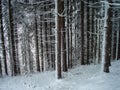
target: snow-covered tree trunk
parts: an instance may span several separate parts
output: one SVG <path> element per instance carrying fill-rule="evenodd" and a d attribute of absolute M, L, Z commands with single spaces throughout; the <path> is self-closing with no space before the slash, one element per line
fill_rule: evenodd
<path fill-rule="evenodd" d="M 43 51 L 44 65 L 44 71 L 48 70 L 49 64 L 49 60 L 48 47 L 48 42 L 49 44 L 48 38 L 48 34 L 47 21 L 47 15 L 46 13 L 43 17 L 43 21 L 44 19 L 43 24 Z M 43 10 L 47 12 L 47 6 L 44 6 Z M 45 1 L 44 4 L 45 5 L 46 5 Z"/>
<path fill-rule="evenodd" d="M 7 65 L 6 57 L 6 53 L 5 49 L 6 51 L 5 47 L 5 43 L 4 32 L 3 28 L 4 30 L 3 25 L 3 18 L 2 5 L 2 0 L 0 0 L 0 44 L 1 42 L 0 49 L 1 49 L 0 52 L 0 56 L 1 70 L 1 75 L 3 75 L 3 76 L 8 74 L 7 69 Z"/>
<path fill-rule="evenodd" d="M 81 1 L 81 54 L 80 52 L 81 56 L 80 54 L 81 58 L 81 65 L 84 65 L 85 64 L 84 57 L 84 3 L 85 2 Z"/>
<path fill-rule="evenodd" d="M 90 64 L 90 60 L 89 62 L 90 56 L 89 58 L 90 54 L 89 50 L 90 46 L 90 42 L 89 44 L 90 40 L 90 32 L 89 34 L 90 30 L 90 9 L 91 8 L 87 7 L 87 34 L 86 32 L 87 36 L 87 59 L 86 63 L 89 64 Z M 89 0 L 86 1 L 89 2 Z"/>
<path fill-rule="evenodd" d="M 119 42 L 120 44 L 119 40 L 120 36 L 119 38 L 120 34 L 119 36 L 120 32 L 118 28 L 117 32 L 117 36 L 115 37 L 117 37 L 116 48 L 116 60 L 118 60 L 119 48 Z M 119 20 L 119 29 L 120 27 L 120 18 Z"/>
<path fill-rule="evenodd" d="M 68 66 L 69 60 L 69 18 L 68 20 L 69 14 L 69 0 L 66 0 L 65 3 L 66 7 L 65 8 L 67 9 L 66 14 L 67 17 L 65 17 L 66 21 L 66 49 L 67 57 L 66 55 L 67 59 L 67 66 L 69 69 L 69 64 Z"/>
<path fill-rule="evenodd" d="M 94 59 L 94 41 L 95 43 L 94 38 L 94 32 L 95 26 L 94 28 L 95 20 L 95 9 L 93 7 L 91 13 L 92 13 L 91 20 L 92 18 L 91 23 L 91 30 L 92 28 L 91 33 L 92 33 L 91 40 L 91 52 L 90 50 L 91 54 L 91 59 L 93 59 L 92 62 Z M 94 0 L 91 2 L 94 3 Z"/>
<path fill-rule="evenodd" d="M 44 47 L 43 40 L 43 27 L 42 29 L 43 25 L 43 22 L 42 24 L 43 18 L 42 20 L 43 16 L 41 14 L 40 17 L 40 45 L 41 49 L 40 52 L 41 56 L 40 63 L 40 68 L 42 72 L 44 69 L 44 60 L 43 56 L 44 58 L 43 54 L 44 56 L 43 51 L 43 45 Z"/>
<path fill-rule="evenodd" d="M 17 68 L 16 64 L 17 60 L 16 59 L 16 55 L 15 44 L 15 40 L 14 33 L 15 33 L 14 29 L 14 25 L 13 20 L 14 22 L 13 17 L 13 10 L 12 1 L 10 0 L 8 0 L 8 6 L 9 14 L 8 12 L 9 16 L 9 27 L 10 41 L 10 47 L 11 51 L 10 49 L 11 54 L 11 58 L 12 68 L 12 76 L 17 74 L 17 73 L 16 66 Z"/>
<path fill-rule="evenodd" d="M 62 53 L 61 51 L 62 57 L 62 67 L 64 72 L 67 72 L 67 66 L 66 53 L 66 36 L 65 23 L 65 18 L 63 17 L 61 17 L 61 23 L 62 21 L 61 25 L 62 23 L 61 28 L 62 26 L 61 31 L 61 44 L 62 42 L 61 47 L 62 51 L 61 49 Z M 61 6 L 62 4 L 61 8 L 62 12 L 64 12 L 64 8 L 65 10 L 64 5 L 64 1 L 62 1 Z"/>
<path fill-rule="evenodd" d="M 103 46 L 102 50 L 103 48 L 102 55 L 102 67 L 104 68 L 102 68 L 104 72 L 108 73 L 109 71 L 110 62 L 110 58 L 111 54 L 110 56 L 111 52 L 110 50 L 111 46 L 111 38 L 110 40 L 111 36 L 111 31 L 112 33 L 111 26 L 111 19 L 112 15 L 109 3 L 106 2 L 105 5 L 105 20 L 104 18 L 105 22 L 104 20 L 105 24 L 104 22 L 104 28 L 105 28 L 103 32 Z M 111 4 L 111 0 L 107 0 L 110 2 Z"/>
<path fill-rule="evenodd" d="M 34 9 L 35 7 L 34 16 L 35 28 L 35 47 L 36 53 L 35 51 L 36 57 L 36 61 L 37 71 L 40 71 L 40 67 L 39 64 L 40 66 L 39 55 L 39 44 L 38 39 L 39 41 L 38 36 L 38 30 L 37 17 L 37 10 L 35 9 L 37 9 L 35 5 Z"/>
<path fill-rule="evenodd" d="M 61 28 L 62 30 L 61 23 L 62 23 L 61 20 L 61 16 L 58 15 L 61 14 L 63 10 L 60 9 L 62 8 L 61 5 L 63 1 L 61 0 L 55 0 L 55 25 L 56 23 L 55 28 L 55 30 L 56 34 L 55 32 L 56 40 L 56 66 L 57 78 L 60 79 L 62 78 L 61 63 Z"/>
<path fill-rule="evenodd" d="M 23 25 L 17 25 L 18 31 L 18 37 L 19 35 L 18 43 L 18 47 L 19 51 L 18 52 L 18 56 L 20 64 L 20 74 L 24 74 L 24 68 L 23 59 L 22 48 L 22 44 L 23 44 L 21 40 L 20 34 L 22 33 L 21 30 L 23 29 L 22 26 Z"/>
<path fill-rule="evenodd" d="M 73 60 L 73 56 L 72 51 L 73 53 L 72 47 L 73 49 L 72 42 L 73 40 L 72 39 L 73 35 L 72 37 L 73 33 L 72 35 L 73 31 L 72 33 L 73 27 L 72 20 L 73 22 L 72 18 L 73 20 L 73 8 L 71 4 L 73 3 L 72 0 L 69 0 L 69 10 L 70 8 L 69 13 L 69 65 L 68 63 L 69 66 L 67 67 L 72 68 L 73 62 L 72 64 Z"/>
<path fill-rule="evenodd" d="M 105 56 L 106 52 L 105 54 L 106 44 L 106 33 L 107 21 L 108 17 L 107 14 L 109 6 L 109 5 L 105 3 L 105 11 L 104 24 L 103 36 L 103 40 L 102 45 L 103 46 L 102 49 L 102 71 L 104 71 L 104 67 L 105 68 L 104 66 L 105 62 Z"/>

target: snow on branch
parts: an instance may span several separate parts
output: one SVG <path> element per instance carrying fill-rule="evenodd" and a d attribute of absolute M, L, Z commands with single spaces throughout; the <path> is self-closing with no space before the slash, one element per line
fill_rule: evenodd
<path fill-rule="evenodd" d="M 45 0 L 43 1 L 42 1 L 34 3 L 27 3 L 19 1 L 17 1 L 15 2 L 23 5 L 32 6 L 36 5 L 34 6 L 42 4 L 48 1 L 49 2 L 51 0 Z"/>
<path fill-rule="evenodd" d="M 115 6 L 120 6 L 120 3 L 110 3 L 107 1 L 103 1 L 105 0 L 93 3 L 88 2 L 84 0 L 80 0 L 89 6 L 90 7 L 101 7 L 99 6 L 93 6 L 97 4 L 102 4 L 102 3 Z"/>

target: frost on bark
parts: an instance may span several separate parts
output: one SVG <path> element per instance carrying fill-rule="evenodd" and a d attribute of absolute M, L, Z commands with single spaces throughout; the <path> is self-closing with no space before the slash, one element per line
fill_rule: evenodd
<path fill-rule="evenodd" d="M 9 31 L 10 37 L 10 44 L 11 52 L 11 56 L 12 70 L 12 76 L 17 74 L 17 67 L 16 64 L 17 66 L 16 62 L 17 64 L 16 56 L 15 43 L 14 30 L 13 16 L 13 8 L 11 3 L 13 2 L 10 0 L 8 0 L 9 10 L 9 29 L 10 33 Z"/>
<path fill-rule="evenodd" d="M 34 13 L 35 25 L 35 41 L 36 53 L 35 51 L 36 56 L 36 60 L 37 64 L 36 62 L 37 67 L 37 71 L 40 71 L 40 66 L 39 53 L 39 44 L 38 40 L 39 42 L 38 35 L 38 28 L 37 19 L 37 15 L 36 6 L 34 7 L 35 9 Z"/>
<path fill-rule="evenodd" d="M 57 78 L 60 79 L 62 78 L 61 63 L 61 31 L 63 28 L 62 24 L 63 26 L 62 17 L 58 14 L 61 14 L 63 12 L 62 8 L 63 0 L 55 0 L 56 7 L 55 11 L 57 15 L 56 16 L 56 64 L 57 74 Z"/>
<path fill-rule="evenodd" d="M 5 39 L 4 39 L 4 31 L 3 31 L 3 20 L 2 19 L 4 19 L 2 18 L 4 16 L 2 15 L 2 0 L 0 0 L 0 39 L 1 39 L 2 47 L 1 48 L 2 48 L 2 56 L 0 57 L 0 64 L 1 64 L 1 74 L 3 74 L 3 75 L 5 74 L 8 75 L 8 71 L 7 71 L 6 51 L 5 51 L 6 49 L 5 49 L 5 43 L 4 42 L 5 42 Z M 4 74 L 3 73 L 4 73 Z"/>
<path fill-rule="evenodd" d="M 90 53 L 89 51 L 90 47 L 90 42 L 89 44 L 90 40 L 90 32 L 89 34 L 90 30 L 90 9 L 91 8 L 87 7 L 87 59 L 86 63 L 89 64 L 90 64 L 90 60 L 89 62 L 90 57 L 89 59 Z M 89 2 L 89 0 L 86 1 Z"/>
<path fill-rule="evenodd" d="M 84 65 L 85 64 L 84 59 L 84 3 L 85 2 L 81 1 L 81 65 Z"/>
<path fill-rule="evenodd" d="M 62 65 L 63 63 L 62 67 L 64 72 L 67 72 L 67 66 L 66 53 L 66 37 L 65 24 L 65 18 L 63 17 L 61 17 L 61 44 L 62 42 L 61 46 L 62 45 L 61 47 L 62 51 L 61 49 L 62 59 Z M 64 12 L 64 1 L 62 1 L 61 4 L 61 11 Z"/>
<path fill-rule="evenodd" d="M 102 56 L 103 62 L 102 60 L 103 65 L 104 69 L 103 67 L 104 72 L 109 73 L 110 60 L 111 52 L 110 54 L 111 50 L 110 52 L 111 48 L 111 37 L 112 33 L 111 24 L 111 20 L 112 14 L 111 10 L 110 5 L 106 4 L 108 5 L 104 4 L 106 5 L 105 10 L 106 14 L 105 12 L 105 21 L 106 19 L 105 24 L 105 28 L 103 40 L 103 44 L 104 48 L 103 46 L 103 50 L 102 54 L 103 52 Z M 111 0 L 108 1 L 111 3 Z"/>

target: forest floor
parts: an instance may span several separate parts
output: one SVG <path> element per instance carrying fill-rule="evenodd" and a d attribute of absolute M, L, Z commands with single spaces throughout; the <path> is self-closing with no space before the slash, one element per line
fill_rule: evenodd
<path fill-rule="evenodd" d="M 30 74 L 24 76 L 8 77 L 0 78 L 0 90 L 120 90 L 120 60 L 118 61 L 112 62 L 112 66 L 110 68 L 110 73 L 101 73 L 100 70 L 101 66 L 99 65 L 78 66 L 73 69 L 71 69 L 68 73 L 64 73 L 64 78 L 60 80 L 57 80 L 55 77 L 55 72 L 53 71 L 50 72 L 50 71 L 42 73 Z"/>

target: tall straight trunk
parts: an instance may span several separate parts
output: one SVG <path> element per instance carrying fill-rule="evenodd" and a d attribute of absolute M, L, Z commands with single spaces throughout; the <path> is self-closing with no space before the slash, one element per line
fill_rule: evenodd
<path fill-rule="evenodd" d="M 0 59 L 0 78 L 2 75 L 2 68 L 1 61 L 1 57 Z"/>
<path fill-rule="evenodd" d="M 94 32 L 92 33 L 95 33 L 93 37 L 93 41 L 94 39 L 93 44 L 93 60 L 95 61 L 93 61 L 95 65 L 96 63 L 96 58 L 97 46 L 97 34 L 96 36 L 97 30 L 97 23 L 98 23 L 96 19 L 95 18 L 94 28 Z"/>
<path fill-rule="evenodd" d="M 42 72 L 44 69 L 44 61 L 42 60 L 44 60 L 43 56 L 44 58 L 43 53 L 43 27 L 42 29 L 43 25 L 43 22 L 42 24 L 43 18 L 42 20 L 43 16 L 41 14 L 40 19 L 40 41 L 41 39 L 40 43 L 41 51 L 41 55 L 40 68 Z"/>
<path fill-rule="evenodd" d="M 10 40 L 11 48 L 11 57 L 12 61 L 11 59 L 12 63 L 12 76 L 17 74 L 17 72 L 16 67 L 17 69 L 16 62 L 17 62 L 15 56 L 16 56 L 15 49 L 15 42 L 14 38 L 15 40 L 14 35 L 14 29 L 13 16 L 13 10 L 11 2 L 13 1 L 9 0 L 8 0 L 9 12 L 9 25 L 10 23 L 9 28 L 10 32 L 10 36 L 11 42 Z"/>
<path fill-rule="evenodd" d="M 53 54 L 51 46 L 53 42 L 52 43 L 51 36 L 51 18 L 52 20 L 51 16 L 51 12 L 47 14 L 47 16 L 50 20 L 47 22 L 48 30 L 48 34 L 47 32 L 48 38 L 48 51 L 47 52 L 49 56 L 48 61 L 48 68 L 51 69 L 52 69 L 52 60 L 53 62 L 52 57 L 52 52 Z M 47 10 L 50 10 L 51 9 L 51 5 L 47 7 Z M 50 4 L 51 4 L 50 0 L 49 3 Z"/>
<path fill-rule="evenodd" d="M 54 70 L 55 68 L 55 55 L 54 46 L 53 48 L 54 43 L 51 42 L 50 51 L 51 49 L 51 66 Z M 50 32 L 49 30 L 50 34 L 50 41 L 53 41 L 55 36 L 53 35 L 52 30 L 52 22 L 50 22 Z M 49 17 L 52 18 L 52 15 L 51 12 Z M 53 8 L 51 6 L 50 4 L 50 8 Z"/>
<path fill-rule="evenodd" d="M 66 44 L 67 56 L 68 68 L 70 68 L 69 61 L 70 63 L 69 54 L 69 0 L 66 0 L 66 3 L 67 7 L 66 5 L 67 11 L 68 12 L 66 12 L 68 17 L 66 17 L 66 23 L 67 21 L 66 25 L 67 23 L 66 28 L 67 26 L 66 31 L 66 36 L 67 36 L 66 40 Z"/>
<path fill-rule="evenodd" d="M 72 51 L 72 5 L 70 4 L 72 4 L 71 0 L 69 0 L 68 3 L 68 15 L 69 13 L 68 18 L 68 28 L 67 26 L 68 30 L 68 39 L 69 37 L 68 41 L 69 39 L 68 43 L 69 45 L 68 46 L 68 51 L 69 49 L 68 53 L 69 51 L 69 55 L 68 58 L 69 56 L 68 64 L 68 68 L 72 68 L 72 56 L 73 58 Z"/>
<path fill-rule="evenodd" d="M 27 34 L 27 50 L 28 58 L 27 56 L 28 60 L 28 64 L 29 72 L 33 72 L 33 62 L 31 50 L 30 43 L 30 36 L 29 35 L 30 33 L 28 29 Z"/>
<path fill-rule="evenodd" d="M 72 21 L 73 15 L 72 17 L 73 13 L 72 15 L 73 9 L 73 8 L 71 4 L 72 4 L 72 0 L 70 0 L 70 18 L 69 21 L 70 19 L 69 30 L 69 39 L 70 37 L 69 41 L 70 47 L 69 46 L 70 53 L 69 51 L 70 55 L 70 68 L 72 68 L 73 62 L 72 47 L 72 31 L 73 27 L 72 24 L 73 26 Z"/>
<path fill-rule="evenodd" d="M 61 63 L 61 31 L 63 28 L 62 24 L 63 26 L 62 22 L 63 24 L 62 19 L 62 17 L 61 16 L 57 14 L 56 17 L 55 21 L 56 19 L 56 31 L 57 29 L 56 34 L 56 43 L 57 41 L 56 46 L 56 64 L 57 74 L 57 78 L 60 79 L 62 78 Z M 56 7 L 55 8 L 56 13 L 62 14 L 61 13 L 63 12 L 62 8 L 63 0 L 55 0 Z"/>
<path fill-rule="evenodd" d="M 120 58 L 120 18 L 119 20 L 119 38 L 118 49 L 118 61 Z"/>
<path fill-rule="evenodd" d="M 18 50 L 19 52 L 18 47 L 18 37 L 17 24 L 15 24 L 14 27 L 15 33 L 14 34 L 15 42 L 14 40 L 15 44 L 15 53 L 16 57 L 15 55 L 16 62 L 16 66 L 17 74 L 20 74 L 20 64 L 18 56 Z M 17 21 L 16 20 L 16 22 L 17 22 Z"/>
<path fill-rule="evenodd" d="M 18 56 L 18 50 L 19 52 L 18 47 L 18 31 L 17 24 L 18 23 L 14 23 L 14 36 L 15 40 L 14 38 L 15 42 L 14 40 L 15 44 L 15 53 L 16 57 L 15 55 L 16 60 L 16 64 L 17 68 L 16 67 L 17 73 L 18 74 L 20 74 L 20 64 Z M 13 10 L 13 14 L 14 12 L 15 14 L 14 18 L 13 16 L 14 22 L 17 22 L 16 17 L 17 19 L 17 14 L 16 16 L 17 10 L 14 8 Z M 15 0 L 14 4 L 16 5 L 14 7 L 18 7 L 17 6 L 16 2 L 17 4 L 17 0 Z"/>
<path fill-rule="evenodd" d="M 37 21 L 37 16 L 36 5 L 35 8 L 34 14 L 35 20 L 35 40 L 36 44 L 35 42 L 36 52 L 36 60 L 37 64 L 36 62 L 37 66 L 37 71 L 40 71 L 40 67 L 39 54 L 39 48 L 38 35 L 38 28 L 37 24 L 38 26 Z"/>
<path fill-rule="evenodd" d="M 104 48 L 103 47 L 103 52 L 102 56 L 104 61 L 103 62 L 103 68 L 104 72 L 109 73 L 110 59 L 111 54 L 110 56 L 111 42 L 111 32 L 112 32 L 111 28 L 110 24 L 111 26 L 111 10 L 109 5 L 106 5 L 105 10 L 106 14 L 105 12 L 106 15 L 105 16 L 106 21 L 105 22 L 105 26 L 104 37 L 102 38 L 104 38 L 103 42 L 104 40 L 103 44 Z M 110 4 L 111 2 L 111 0 L 107 0 L 109 1 Z"/>
<path fill-rule="evenodd" d="M 29 57 L 30 59 L 29 54 L 29 29 L 25 29 L 24 31 L 25 35 L 24 39 L 25 37 L 24 42 L 25 46 L 24 44 L 25 48 L 24 51 L 25 49 L 24 53 L 25 51 L 25 56 L 23 53 L 24 57 L 24 62 L 25 66 L 24 64 L 25 73 L 30 73 L 30 63 L 29 65 L 30 61 Z"/>
<path fill-rule="evenodd" d="M 111 46 L 112 33 L 112 20 L 111 22 L 112 16 L 112 9 L 110 7 L 108 10 L 108 18 L 107 23 L 108 27 L 107 30 L 108 28 L 107 33 L 107 40 L 106 47 L 107 45 L 106 50 L 107 55 L 106 53 L 106 59 L 107 59 L 110 67 L 111 63 L 111 48 L 112 44 Z M 112 3 L 112 0 L 107 0 L 111 3 Z"/>
<path fill-rule="evenodd" d="M 87 9 L 87 62 L 85 63 L 90 64 L 89 58 L 90 60 L 89 55 L 90 57 L 89 52 L 89 50 L 90 46 L 89 48 L 90 44 L 89 46 L 90 38 L 90 33 L 89 35 L 90 29 L 90 14 L 89 16 L 90 12 L 90 8 L 88 6 Z M 89 2 L 89 1 L 90 0 L 86 1 Z"/>
<path fill-rule="evenodd" d="M 90 55 L 92 60 L 94 56 L 93 57 L 94 53 L 94 47 L 93 49 L 94 43 L 94 33 L 93 35 L 94 31 L 94 15 L 95 17 L 94 13 L 95 14 L 94 10 L 96 9 L 92 8 L 92 26 L 91 27 L 92 31 L 91 29 L 92 34 L 91 41 L 91 54 Z M 93 1 L 92 3 L 94 3 L 94 0 Z"/>
<path fill-rule="evenodd" d="M 113 35 L 114 33 L 113 37 L 114 35 L 113 40 L 113 58 L 115 61 L 116 57 L 116 48 L 117 36 L 116 38 L 117 34 L 117 31 L 114 31 Z"/>
<path fill-rule="evenodd" d="M 107 28 L 106 35 L 106 42 L 105 55 L 105 61 L 104 68 L 104 72 L 107 72 L 108 74 L 109 70 L 109 66 L 111 65 L 110 61 L 111 57 L 111 42 L 112 30 L 112 26 L 111 28 L 112 24 L 112 20 L 111 22 L 112 14 L 111 8 L 109 8 L 107 14 L 108 16 L 107 21 L 107 25 L 106 30 Z M 110 2 L 108 3 L 112 3 L 112 1 L 111 0 L 107 0 Z"/>
<path fill-rule="evenodd" d="M 5 71 L 5 74 L 8 75 L 7 66 L 7 62 L 6 55 L 5 42 L 4 44 L 5 40 L 4 37 L 3 24 L 2 15 L 3 17 L 2 12 L 2 2 L 1 1 L 3 0 L 0 0 L 0 32 L 1 36 L 2 48 L 3 58 Z M 1 57 L 1 59 L 2 59 L 2 58 Z M 2 66 L 2 65 L 1 64 L 1 66 Z"/>
<path fill-rule="evenodd" d="M 48 47 L 48 42 L 49 44 L 48 37 L 47 33 L 48 34 L 47 20 L 46 21 L 47 15 L 44 15 L 45 22 L 44 23 L 44 32 L 43 30 L 44 34 L 44 41 L 43 41 L 45 46 L 44 49 L 44 70 L 48 70 L 49 64 L 49 60 Z M 47 11 L 47 6 L 45 6 L 44 9 L 44 11 Z M 46 5 L 46 3 L 43 4 Z"/>
<path fill-rule="evenodd" d="M 100 35 L 100 20 L 97 20 L 97 27 L 96 34 L 97 32 L 96 38 L 97 36 L 96 45 L 96 65 L 99 61 L 99 50 L 100 42 L 99 44 L 100 37 L 99 33 Z"/>
<path fill-rule="evenodd" d="M 63 17 L 61 17 L 61 23 L 62 21 L 61 25 L 62 23 L 61 28 L 61 39 L 62 47 L 61 45 L 62 49 L 61 47 L 62 51 L 61 49 L 62 53 L 61 51 L 62 55 L 62 59 L 63 67 L 62 67 L 64 72 L 67 72 L 67 66 L 66 53 L 66 36 L 65 23 L 65 18 Z M 64 1 L 62 1 L 61 4 L 61 10 L 63 13 L 64 9 Z"/>
<path fill-rule="evenodd" d="M 120 32 L 118 28 L 116 38 L 117 38 L 116 43 L 116 60 L 118 60 L 119 56 L 119 44 Z M 120 18 L 119 20 L 119 29 L 120 27 Z"/>
<path fill-rule="evenodd" d="M 84 65 L 85 64 L 84 59 L 84 3 L 85 2 L 81 1 L 81 65 Z"/>
<path fill-rule="evenodd" d="M 107 72 L 109 72 L 108 60 L 107 62 L 105 55 L 106 57 L 106 41 L 107 39 L 106 38 L 107 26 L 108 12 L 109 5 L 107 4 L 105 4 L 105 14 L 104 19 L 105 17 L 104 24 L 103 36 L 102 49 L 102 71 Z"/>

